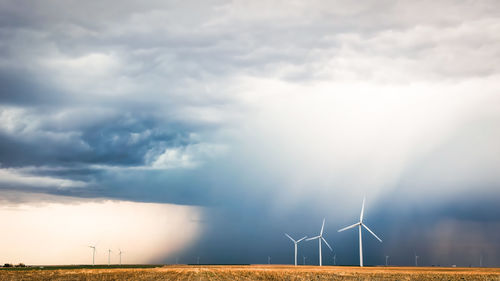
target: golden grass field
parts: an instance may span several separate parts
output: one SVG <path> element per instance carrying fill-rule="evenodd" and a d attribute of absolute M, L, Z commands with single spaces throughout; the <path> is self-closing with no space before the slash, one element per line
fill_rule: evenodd
<path fill-rule="evenodd" d="M 231 266 L 216 265 L 211 266 L 171 265 L 157 268 L 121 268 L 99 269 L 65 269 L 43 270 L 37 269 L 15 270 L 0 270 L 0 280 L 107 280 L 358 280 L 435 280 L 485 280 L 500 281 L 500 268 L 463 268 L 411 267 L 340 267 L 326 266 L 322 267 L 312 266 L 301 266 L 297 267 L 282 265 L 265 265 Z"/>

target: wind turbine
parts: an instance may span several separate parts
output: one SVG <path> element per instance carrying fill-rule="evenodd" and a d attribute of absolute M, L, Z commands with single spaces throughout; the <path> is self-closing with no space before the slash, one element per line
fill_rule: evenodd
<path fill-rule="evenodd" d="M 338 232 L 341 232 L 345 230 L 353 228 L 357 226 L 358 226 L 359 232 L 359 249 L 360 263 L 360 267 L 363 267 L 363 262 L 362 243 L 362 227 L 363 227 L 371 233 L 375 238 L 381 242 L 383 241 L 372 231 L 363 223 L 363 217 L 365 201 L 364 197 L 363 200 L 361 212 L 360 217 L 360 221 L 354 224 L 338 230 Z"/>
<path fill-rule="evenodd" d="M 321 241 L 323 240 L 330 250 L 333 251 L 332 247 L 330 246 L 323 236 L 324 227 L 325 223 L 325 219 L 324 218 L 322 225 L 319 235 L 311 238 L 306 239 L 306 241 L 309 241 L 313 240 L 318 239 L 319 243 L 319 266 L 322 266 L 322 245 Z"/>
<path fill-rule="evenodd" d="M 122 265 L 122 255 L 123 251 L 122 253 L 121 249 L 119 249 L 119 264 Z"/>
<path fill-rule="evenodd" d="M 112 251 L 109 249 L 108 250 L 108 267 L 110 264 L 110 255 Z"/>
<path fill-rule="evenodd" d="M 419 255 L 418 257 L 415 253 L 415 266 L 418 267 L 418 261 Z"/>
<path fill-rule="evenodd" d="M 336 254 L 334 254 L 333 261 L 334 265 L 336 265 Z"/>
<path fill-rule="evenodd" d="M 385 265 L 388 266 L 388 262 L 389 256 L 386 255 L 385 258 Z"/>
<path fill-rule="evenodd" d="M 305 236 L 302 238 L 296 241 L 297 240 L 295 240 L 290 236 L 286 233 L 284 234 L 294 243 L 295 255 L 295 266 L 297 266 L 297 244 L 307 238 L 307 236 Z"/>
<path fill-rule="evenodd" d="M 88 245 L 90 246 L 88 247 L 93 249 L 92 264 L 93 265 L 95 265 L 95 258 L 96 246 L 94 245 Z"/>

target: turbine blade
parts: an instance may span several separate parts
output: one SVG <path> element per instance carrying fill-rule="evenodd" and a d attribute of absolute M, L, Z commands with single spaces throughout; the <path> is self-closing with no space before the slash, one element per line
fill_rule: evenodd
<path fill-rule="evenodd" d="M 314 240 L 320 238 L 320 236 L 314 236 L 316 237 L 307 238 L 306 241 L 309 241 Z"/>
<path fill-rule="evenodd" d="M 330 249 L 332 252 L 333 250 L 331 246 L 330 246 L 324 237 L 321 237 L 321 238 Z"/>
<path fill-rule="evenodd" d="M 322 228 L 321 226 L 320 236 L 322 236 L 324 230 L 325 220 L 326 219 L 323 219 Z"/>
<path fill-rule="evenodd" d="M 360 217 L 360 222 L 364 221 L 363 220 L 364 210 L 365 202 L 365 198 L 364 196 L 363 200 L 361 212 Z"/>
<path fill-rule="evenodd" d="M 307 236 L 302 237 L 301 239 L 297 240 L 296 244 L 297 243 L 298 243 L 307 238 Z"/>
<path fill-rule="evenodd" d="M 377 239 L 381 242 L 383 241 L 374 233 L 374 232 L 369 229 L 366 225 L 362 224 L 363 227 L 367 230 Z"/>
<path fill-rule="evenodd" d="M 358 223 L 360 222 L 356 223 L 352 225 L 346 227 L 339 230 L 337 231 L 340 232 L 341 232 L 354 227 L 358 226 L 360 223 Z"/>
<path fill-rule="evenodd" d="M 295 243 L 297 242 L 290 236 L 286 233 L 285 234 L 286 236 Z"/>

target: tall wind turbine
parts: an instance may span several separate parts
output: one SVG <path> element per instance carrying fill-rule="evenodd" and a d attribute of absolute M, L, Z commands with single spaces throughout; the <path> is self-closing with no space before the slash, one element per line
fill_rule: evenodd
<path fill-rule="evenodd" d="M 322 225 L 319 235 L 311 238 L 306 239 L 306 241 L 310 241 L 313 240 L 318 239 L 319 243 L 319 266 L 322 266 L 322 245 L 321 241 L 324 241 L 325 243 L 331 251 L 333 251 L 332 247 L 331 247 L 323 236 L 324 227 L 325 223 L 325 219 L 324 218 Z"/>
<path fill-rule="evenodd" d="M 93 265 L 95 265 L 95 257 L 96 247 L 95 245 L 91 245 L 88 247 L 93 249 L 92 264 Z"/>
<path fill-rule="evenodd" d="M 284 234 L 294 243 L 295 255 L 295 266 L 297 266 L 297 244 L 307 238 L 307 236 L 305 236 L 302 238 L 296 241 L 297 240 L 295 240 L 290 236 L 286 233 Z"/>
<path fill-rule="evenodd" d="M 418 267 L 418 261 L 419 255 L 418 257 L 415 253 L 415 266 Z"/>
<path fill-rule="evenodd" d="M 381 242 L 383 241 L 372 231 L 363 223 L 363 216 L 364 212 L 365 198 L 363 198 L 363 200 L 361 212 L 360 217 L 360 221 L 354 224 L 338 230 L 338 232 L 341 232 L 345 230 L 353 228 L 357 226 L 358 226 L 359 232 L 359 249 L 360 263 L 360 267 L 363 267 L 363 262 L 362 243 L 362 227 L 363 227 L 371 233 L 375 238 Z"/>
<path fill-rule="evenodd" d="M 385 257 L 385 265 L 388 266 L 388 261 L 389 257 L 387 254 Z"/>

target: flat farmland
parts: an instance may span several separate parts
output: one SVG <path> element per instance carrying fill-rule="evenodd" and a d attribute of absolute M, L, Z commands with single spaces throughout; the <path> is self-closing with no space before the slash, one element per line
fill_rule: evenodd
<path fill-rule="evenodd" d="M 409 267 L 339 267 L 327 266 L 321 267 L 311 266 L 261 265 L 233 266 L 215 265 L 203 266 L 185 265 L 170 265 L 156 268 L 75 268 L 40 269 L 31 268 L 21 269 L 0 269 L 0 280 L 114 280 L 359 280 L 444 280 L 477 280 L 500 281 L 500 268 L 473 268 Z"/>

